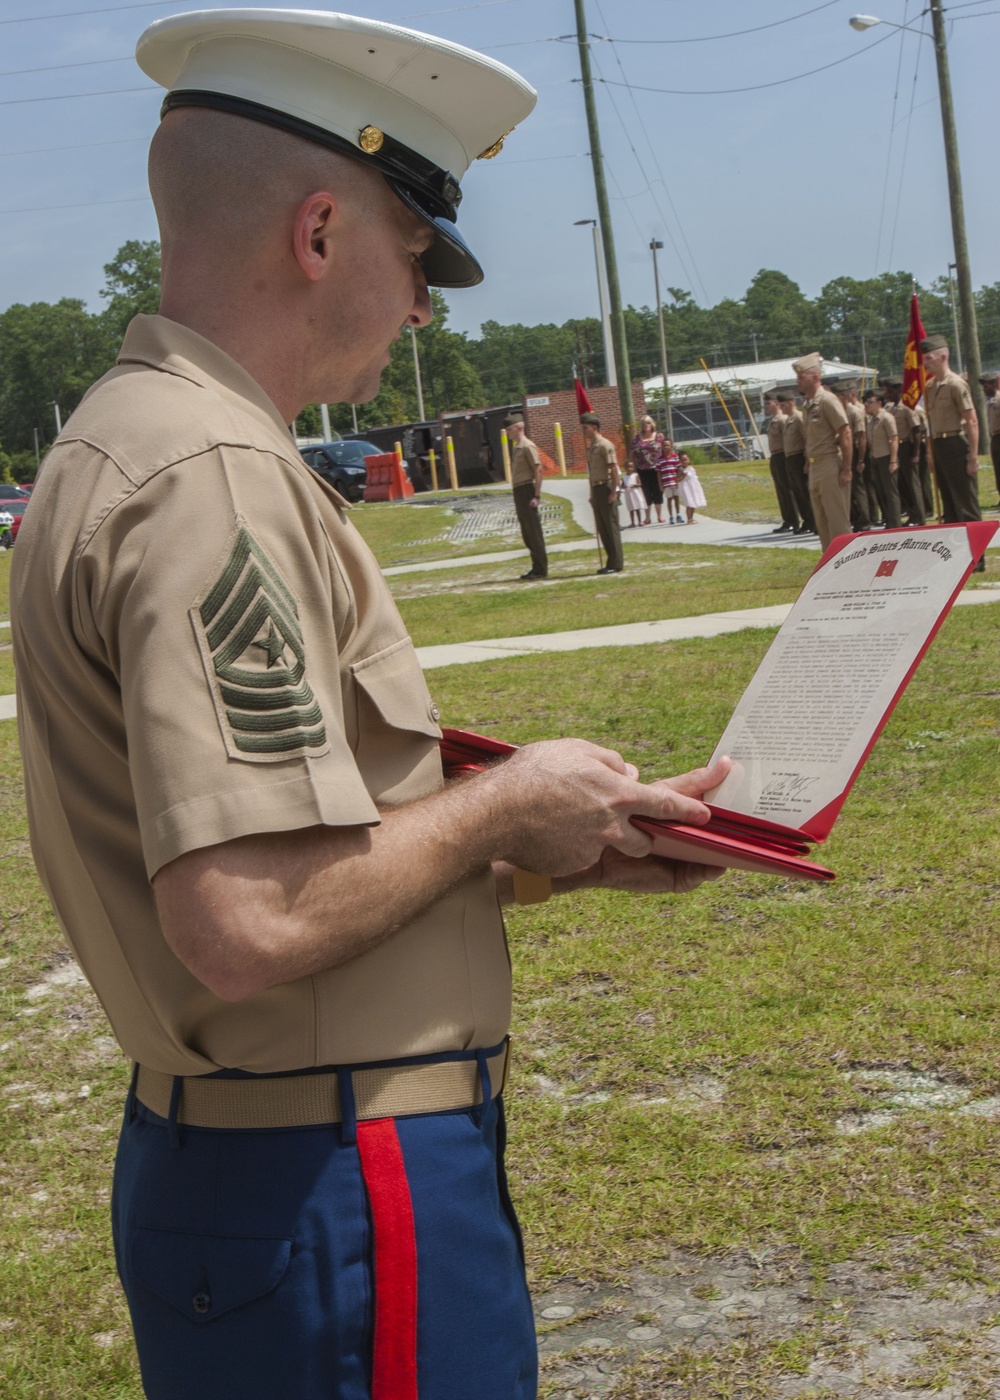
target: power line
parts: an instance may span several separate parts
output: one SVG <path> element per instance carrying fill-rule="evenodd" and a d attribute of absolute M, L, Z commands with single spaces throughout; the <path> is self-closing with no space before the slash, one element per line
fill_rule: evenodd
<path fill-rule="evenodd" d="M 916 55 L 911 89 L 910 106 L 905 121 L 906 129 L 900 168 L 900 174 L 892 232 L 886 263 L 891 266 L 903 193 L 906 163 L 912 126 L 912 120 L 920 65 L 924 47 L 918 43 L 916 47 Z"/>
<path fill-rule="evenodd" d="M 647 179 L 647 185 L 679 263 L 693 292 L 695 279 L 701 288 L 703 299 L 708 300 L 707 293 L 673 198 L 659 162 L 658 156 L 628 81 L 619 55 L 615 51 L 615 58 L 629 94 L 635 114 L 641 128 L 672 212 L 682 241 L 694 272 L 694 279 L 689 271 L 651 184 Z M 645 173 L 631 142 L 631 138 L 611 93 L 612 104 L 625 132 L 640 172 Z M 599 0 L 596 0 L 598 12 L 603 22 L 605 18 Z"/>
<path fill-rule="evenodd" d="M 70 94 L 66 94 L 16 99 L 8 99 L 0 100 L 0 106 L 11 105 L 22 105 L 32 103 L 38 103 L 110 95 L 115 95 L 140 92 L 157 92 L 162 90 L 153 86 Z"/>
<path fill-rule="evenodd" d="M 862 48 L 819 68 L 768 83 L 758 83 L 744 87 L 724 89 L 697 90 L 683 89 L 660 89 L 637 84 L 615 83 L 605 79 L 600 80 L 615 86 L 631 86 L 634 90 L 669 95 L 727 95 L 758 91 L 802 80 L 840 65 L 860 56 L 894 37 L 891 32 Z"/>
<path fill-rule="evenodd" d="M 782 26 L 831 7 L 841 0 L 824 0 L 824 2 L 808 10 L 786 18 L 738 31 L 687 38 L 671 39 L 618 39 L 604 35 L 591 35 L 588 37 L 615 44 L 620 43 L 650 45 L 675 45 L 701 43 L 743 36 Z M 987 0 L 979 0 L 981 4 Z"/>
<path fill-rule="evenodd" d="M 123 58 L 118 58 L 98 60 L 91 60 L 60 64 L 48 64 L 40 67 L 5 71 L 0 73 L 0 78 L 25 74 L 30 74 L 90 66 L 95 66 L 120 62 L 132 61 L 134 55 L 128 55 Z"/>
<path fill-rule="evenodd" d="M 34 148 L 8 152 L 0 152 L 0 158 L 31 155 L 46 153 L 53 153 L 84 149 L 121 144 L 130 144 L 145 143 L 147 138 L 143 136 L 134 138 L 121 138 L 112 140 L 77 144 L 46 148 Z"/>
<path fill-rule="evenodd" d="M 896 125 L 896 114 L 903 55 L 906 37 L 906 24 L 909 4 L 909 0 L 904 0 L 904 11 L 902 25 L 900 32 L 900 44 L 892 104 L 887 152 L 885 177 L 884 177 L 876 243 L 876 252 L 874 272 L 876 276 L 878 271 L 890 175 L 892 154 Z"/>
<path fill-rule="evenodd" d="M 44 206 L 16 209 L 0 210 L 0 216 L 40 212 L 49 212 L 116 205 L 138 202 L 147 202 L 150 198 L 148 194 L 146 196 L 85 203 L 69 204 L 54 206 Z"/>
<path fill-rule="evenodd" d="M 97 14 L 115 13 L 121 11 L 161 7 L 174 3 L 174 0 L 136 0 L 136 3 L 121 5 L 41 15 L 33 15 L 0 20 L 0 24 L 4 25 L 21 23 L 36 22 Z"/>

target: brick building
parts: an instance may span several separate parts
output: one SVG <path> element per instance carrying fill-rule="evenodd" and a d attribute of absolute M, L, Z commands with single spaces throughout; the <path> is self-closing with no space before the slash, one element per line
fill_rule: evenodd
<path fill-rule="evenodd" d="M 585 446 L 577 408 L 575 390 L 569 389 L 525 397 L 523 405 L 527 434 L 553 462 L 558 463 L 554 426 L 557 421 L 561 424 L 567 471 L 585 471 Z M 619 461 L 625 461 L 618 387 L 601 386 L 587 389 L 587 395 L 601 419 L 601 432 L 615 443 L 619 451 Z M 632 383 L 632 398 L 635 422 L 645 413 L 645 397 L 642 381 Z"/>

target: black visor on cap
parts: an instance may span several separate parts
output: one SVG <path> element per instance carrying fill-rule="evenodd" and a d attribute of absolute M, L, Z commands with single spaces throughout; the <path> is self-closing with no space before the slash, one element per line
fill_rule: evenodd
<path fill-rule="evenodd" d="M 191 106 L 212 109 L 258 121 L 323 146 L 380 172 L 398 197 L 435 231 L 435 240 L 421 259 L 429 285 L 453 288 L 471 287 L 484 281 L 482 268 L 454 227 L 458 206 L 463 195 L 455 177 L 382 131 L 380 148 L 372 153 L 319 126 L 260 103 L 215 91 L 182 89 L 169 92 L 161 106 L 161 118 L 175 108 Z"/>

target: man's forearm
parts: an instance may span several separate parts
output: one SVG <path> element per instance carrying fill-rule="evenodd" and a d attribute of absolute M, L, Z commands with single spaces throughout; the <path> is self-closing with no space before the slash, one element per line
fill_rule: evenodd
<path fill-rule="evenodd" d="M 485 773 L 447 783 L 444 789 L 418 802 L 386 811 L 379 826 L 323 827 L 248 836 L 185 854 L 156 874 L 154 888 L 163 933 L 173 951 L 195 976 L 224 999 L 240 1000 L 271 987 L 345 963 L 369 951 L 442 898 L 465 877 L 498 861 L 580 883 L 605 882 L 601 864 L 609 846 L 641 865 L 651 842 L 629 824 L 631 815 L 673 816 L 697 822 L 707 820 L 708 810 L 694 798 L 701 776 L 691 786 L 641 785 L 619 756 L 579 740 L 533 745 Z M 722 770 L 710 770 L 713 782 L 721 781 Z"/>

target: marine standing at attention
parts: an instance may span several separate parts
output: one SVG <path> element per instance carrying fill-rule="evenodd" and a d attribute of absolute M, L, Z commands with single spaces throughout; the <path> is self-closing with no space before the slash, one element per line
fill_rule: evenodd
<path fill-rule="evenodd" d="M 590 488 L 590 500 L 594 512 L 598 535 L 605 549 L 606 563 L 597 573 L 605 574 L 622 572 L 624 566 L 618 508 L 620 473 L 614 444 L 600 433 L 600 421 L 597 413 L 589 412 L 581 416 L 587 451 L 587 465 Z"/>
<path fill-rule="evenodd" d="M 920 342 L 920 349 L 928 375 L 924 391 L 933 464 L 942 500 L 942 515 L 945 523 L 967 522 L 982 519 L 978 496 L 978 453 L 979 425 L 968 384 L 950 369 L 948 340 L 945 336 L 934 334 Z M 985 571 L 985 554 L 974 567 L 976 572 Z"/>
<path fill-rule="evenodd" d="M 505 427 L 513 447 L 511 454 L 511 481 L 516 514 L 524 542 L 530 553 L 531 569 L 520 577 L 522 581 L 547 578 L 547 554 L 539 511 L 543 470 L 540 454 L 535 443 L 526 436 L 523 415 L 515 413 L 506 416 Z"/>
<path fill-rule="evenodd" d="M 792 363 L 803 402 L 802 411 L 806 437 L 806 451 L 809 469 L 810 495 L 817 531 L 824 552 L 836 535 L 850 532 L 850 494 L 854 445 L 852 432 L 844 407 L 835 395 L 821 385 L 822 360 L 819 352 L 813 352 Z"/>
<path fill-rule="evenodd" d="M 699 795 L 722 780 L 728 765 L 645 786 L 617 753 L 572 738 L 529 745 L 479 775 L 444 781 L 437 710 L 377 563 L 350 522 L 348 505 L 301 460 L 287 427 L 309 402 L 371 400 L 401 330 L 430 321 L 428 285 L 475 286 L 483 273 L 454 224 L 464 171 L 532 110 L 534 91 L 502 64 L 442 40 L 361 18 L 313 11 L 229 9 L 156 21 L 139 40 L 139 66 L 168 91 L 148 166 L 163 248 L 161 313 L 132 321 L 115 367 L 83 399 L 46 459 L 14 558 L 11 587 L 19 721 L 33 853 L 58 918 L 134 1069 L 120 1135 L 111 1213 L 117 1256 L 149 1400 L 455 1400 L 529 1400 L 536 1394 L 536 1348 L 518 1230 L 502 1170 L 511 983 L 500 904 L 591 885 L 666 892 L 694 888 L 708 872 L 653 858 L 631 815 L 708 819 Z"/>
<path fill-rule="evenodd" d="M 770 472 L 782 523 L 774 528 L 773 533 L 794 533 L 799 520 L 786 471 L 784 432 L 786 424 L 777 396 L 767 393 L 764 402 L 765 412 L 768 416 L 767 433 Z"/>

